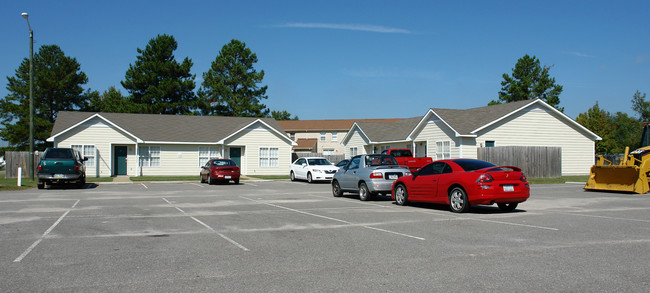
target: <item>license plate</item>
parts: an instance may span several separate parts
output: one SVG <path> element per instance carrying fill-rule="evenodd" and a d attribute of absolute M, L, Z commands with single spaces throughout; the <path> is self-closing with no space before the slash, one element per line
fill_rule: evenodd
<path fill-rule="evenodd" d="M 62 174 L 54 174 L 54 178 L 62 178 L 65 176 Z"/>
<path fill-rule="evenodd" d="M 510 192 L 514 191 L 514 186 L 512 185 L 505 185 L 504 184 L 503 189 L 506 192 Z"/>
<path fill-rule="evenodd" d="M 394 174 L 392 174 L 388 176 L 389 179 L 394 180 L 398 179 L 398 175 Z"/>
<path fill-rule="evenodd" d="M 231 176 L 230 175 L 226 175 L 225 178 L 226 179 L 231 179 Z"/>

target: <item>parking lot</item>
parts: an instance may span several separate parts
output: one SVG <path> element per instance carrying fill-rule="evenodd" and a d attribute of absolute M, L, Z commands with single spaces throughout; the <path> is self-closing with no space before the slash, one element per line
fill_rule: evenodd
<path fill-rule="evenodd" d="M 361 203 L 352 193 L 338 199 L 331 195 L 330 185 L 283 181 L 244 181 L 238 185 L 201 185 L 196 182 L 86 185 L 84 189 L 62 189 L 0 192 L 0 292 L 34 291 L 245 292 L 399 291 L 418 292 L 447 291 L 570 291 L 593 292 L 608 291 L 647 292 L 650 287 L 650 195 L 583 191 L 580 184 L 533 185 L 530 199 L 513 212 L 502 212 L 495 206 L 479 206 L 464 214 L 451 213 L 447 206 L 422 204 L 400 207 L 387 197 Z"/>

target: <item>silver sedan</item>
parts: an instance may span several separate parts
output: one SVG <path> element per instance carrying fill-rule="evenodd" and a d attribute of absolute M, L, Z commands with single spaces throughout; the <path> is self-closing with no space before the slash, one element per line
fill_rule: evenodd
<path fill-rule="evenodd" d="M 335 197 L 342 196 L 344 192 L 349 192 L 358 193 L 360 200 L 365 201 L 371 199 L 379 193 L 386 194 L 391 192 L 391 187 L 393 182 L 400 177 L 411 175 L 410 171 L 407 167 L 398 165 L 397 161 L 391 155 L 371 154 L 359 155 L 351 158 L 348 164 L 338 170 L 334 175 L 332 181 L 332 190 Z"/>

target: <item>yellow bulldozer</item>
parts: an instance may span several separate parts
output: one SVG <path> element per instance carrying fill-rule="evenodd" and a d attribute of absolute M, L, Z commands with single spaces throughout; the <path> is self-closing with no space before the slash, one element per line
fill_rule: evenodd
<path fill-rule="evenodd" d="M 644 194 L 650 191 L 650 184 L 649 180 L 650 176 L 650 124 L 645 123 L 641 143 L 642 147 L 629 153 L 629 147 L 626 147 L 624 156 L 619 164 L 615 165 L 610 161 L 599 155 L 596 164 L 590 168 L 590 176 L 584 188 L 588 190 L 620 191 L 625 192 L 632 192 L 640 194 Z"/>

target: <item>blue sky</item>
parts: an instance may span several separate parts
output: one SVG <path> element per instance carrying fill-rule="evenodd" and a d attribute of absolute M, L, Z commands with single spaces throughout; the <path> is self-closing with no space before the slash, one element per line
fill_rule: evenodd
<path fill-rule="evenodd" d="M 29 53 L 28 27 L 20 12 L 29 12 L 36 50 L 42 45 L 57 44 L 69 57 L 75 57 L 90 80 L 84 87 L 102 92 L 114 85 L 126 95 L 120 84 L 130 64 L 135 62 L 138 48 L 145 48 L 149 40 L 160 34 L 174 35 L 179 45 L 175 53 L 178 62 L 188 56 L 193 62 L 192 73 L 196 75 L 197 88 L 222 46 L 232 39 L 243 41 L 259 57 L 255 69 L 265 71 L 264 85 L 268 85 L 268 99 L 263 101 L 271 110 L 286 110 L 302 119 L 402 118 L 424 115 L 428 108 L 462 109 L 483 106 L 498 96 L 503 73 L 510 74 L 517 60 L 526 54 L 537 56 L 543 65 L 553 66 L 550 73 L 564 89 L 559 101 L 572 119 L 597 103 L 606 111 L 633 114 L 630 101 L 635 91 L 650 92 L 650 1 L 312 1 L 28 1 L 3 1 L 0 5 L 0 30 L 3 42 L 0 55 L 1 97 L 7 96 L 6 76 L 13 76 L 20 63 Z"/>

